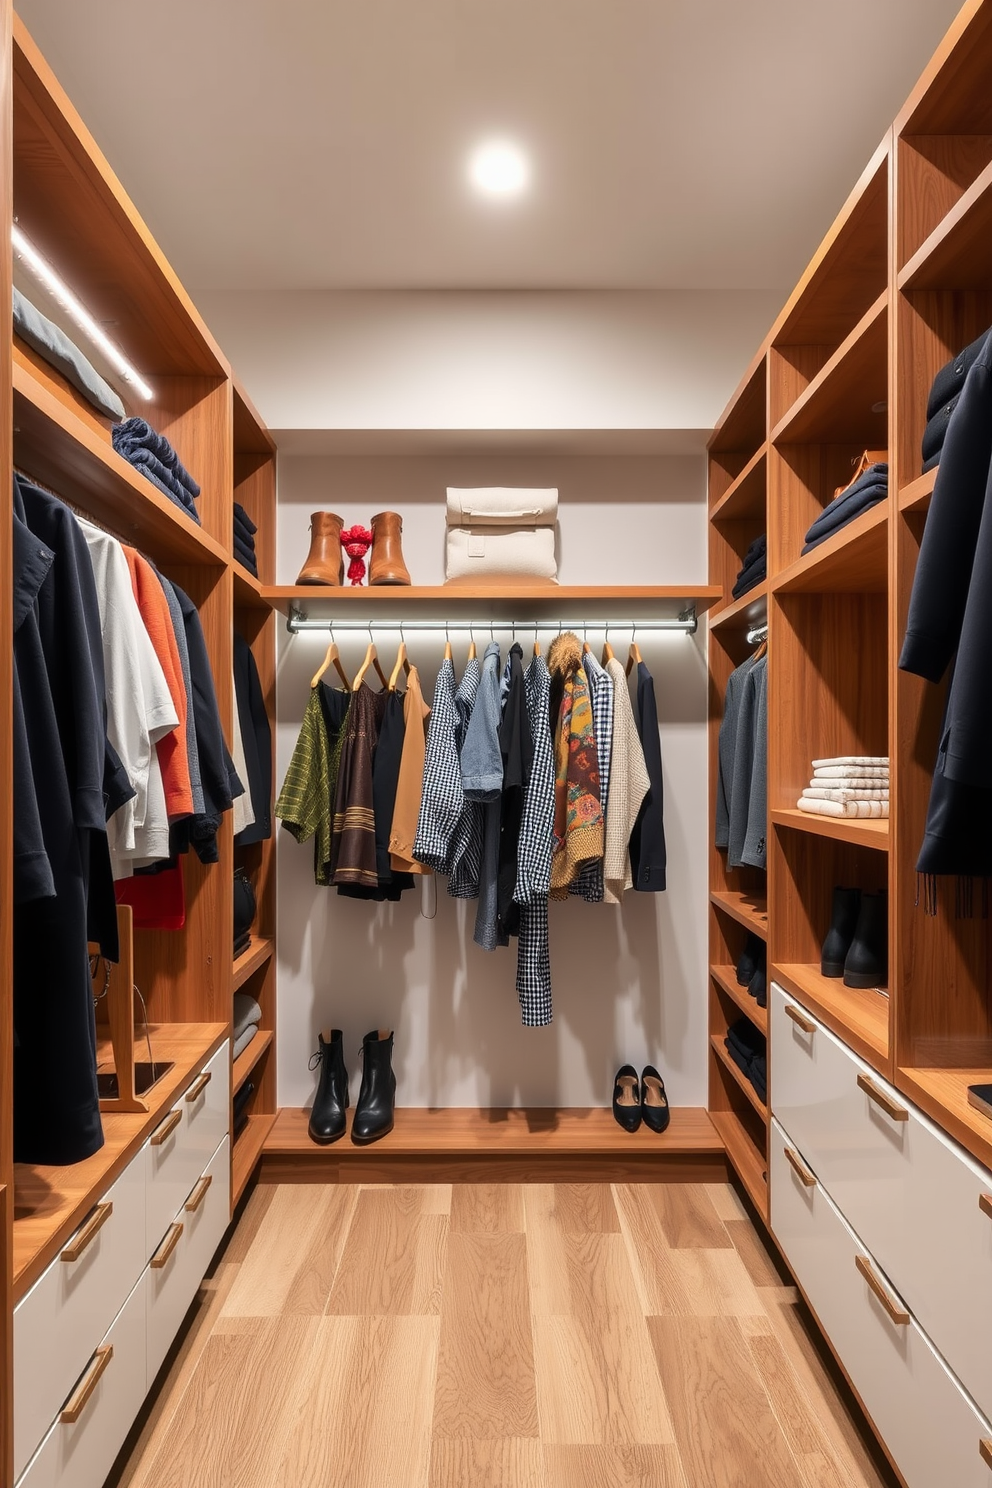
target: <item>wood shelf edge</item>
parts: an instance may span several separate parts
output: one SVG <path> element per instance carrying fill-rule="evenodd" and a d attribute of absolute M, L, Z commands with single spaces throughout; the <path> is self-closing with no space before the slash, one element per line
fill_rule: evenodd
<path fill-rule="evenodd" d="M 761 1120 L 767 1123 L 768 1117 L 768 1105 L 762 1102 L 758 1093 L 731 1057 L 719 1035 L 710 1034 L 709 1042 L 717 1057 L 735 1080 Z"/>
<path fill-rule="evenodd" d="M 711 965 L 709 969 L 710 976 L 721 989 L 736 1005 L 745 1016 L 767 1037 L 768 1029 L 767 1008 L 760 1007 L 754 998 L 750 997 L 747 988 L 739 985 L 735 978 L 735 969 L 731 966 Z"/>
<path fill-rule="evenodd" d="M 801 831 L 885 852 L 889 851 L 889 819 L 852 819 L 823 816 L 802 811 L 797 808 L 773 808 L 770 813 L 770 819 L 773 825 Z"/>
<path fill-rule="evenodd" d="M 883 500 L 861 514 L 810 552 L 801 556 L 788 567 L 772 577 L 770 585 L 772 593 L 815 592 L 816 575 L 828 570 L 836 563 L 852 560 L 859 549 L 872 549 L 878 544 L 879 572 L 883 589 L 887 579 L 887 550 L 885 535 L 889 514 L 887 501 Z M 853 592 L 865 592 L 865 587 L 845 578 L 844 583 Z M 847 588 L 839 588 L 829 585 L 830 592 L 847 592 Z"/>
<path fill-rule="evenodd" d="M 937 254 L 942 247 L 964 224 L 971 213 L 977 209 L 984 200 L 992 195 L 992 162 L 990 162 L 976 179 L 958 199 L 924 241 L 898 272 L 897 285 L 900 292 L 913 289 L 929 263 Z"/>
<path fill-rule="evenodd" d="M 762 463 L 767 460 L 769 445 L 765 440 L 744 468 L 710 510 L 708 520 L 712 522 L 737 519 L 735 513 L 728 517 L 728 509 L 733 507 L 738 493 L 752 478 Z"/>
<path fill-rule="evenodd" d="M 751 897 L 734 891 L 724 890 L 710 890 L 710 901 L 713 906 L 755 933 L 762 939 L 767 940 L 768 933 L 767 914 L 767 904 L 762 910 L 759 906 L 762 901 L 755 901 Z"/>
<path fill-rule="evenodd" d="M 901 512 L 922 511 L 928 509 L 934 488 L 939 466 L 923 474 L 901 488 L 898 497 L 898 507 Z"/>
<path fill-rule="evenodd" d="M 878 991 L 845 988 L 841 979 L 819 978 L 816 966 L 800 966 L 789 963 L 775 963 L 769 969 L 769 977 L 818 1018 L 857 1053 L 888 1079 L 890 1068 L 888 1024 L 889 1018 L 889 1003 Z M 864 1015 L 856 1022 L 852 1020 L 857 1010 Z M 878 1029 L 871 1026 L 873 1021 L 879 1024 Z"/>
<path fill-rule="evenodd" d="M 271 1047 L 274 1036 L 273 1031 L 260 1029 L 234 1062 L 232 1068 L 232 1095 L 236 1094 L 266 1052 Z"/>
<path fill-rule="evenodd" d="M 992 1081 L 992 1070 L 985 1068 L 955 1069 L 896 1067 L 894 1084 L 949 1136 L 986 1167 L 992 1169 L 992 1121 L 967 1103 L 967 1085 Z"/>
<path fill-rule="evenodd" d="M 708 623 L 710 630 L 725 628 L 744 628 L 763 619 L 767 609 L 769 587 L 767 579 L 737 599 L 710 614 Z"/>
<path fill-rule="evenodd" d="M 872 333 L 879 319 L 888 314 L 888 290 L 884 289 L 797 399 L 771 432 L 771 444 L 817 442 L 802 438 L 790 441 L 786 439 L 790 429 L 819 398 L 827 386 L 838 376 L 846 361 L 852 358 Z"/>
<path fill-rule="evenodd" d="M 767 1223 L 769 1196 L 766 1174 L 768 1162 L 755 1145 L 743 1123 L 734 1111 L 711 1111 L 709 1116 L 723 1141 L 728 1158 L 761 1218 Z"/>
<path fill-rule="evenodd" d="M 276 1113 L 254 1113 L 249 1115 L 246 1126 L 233 1143 L 231 1159 L 232 1166 L 231 1183 L 231 1207 L 232 1215 L 241 1198 L 262 1155 L 263 1148 L 276 1119 Z"/>
<path fill-rule="evenodd" d="M 722 599 L 722 590 L 719 585 L 687 584 L 658 586 L 621 586 L 529 585 L 491 587 L 472 585 L 341 587 L 260 585 L 263 601 L 285 614 L 293 607 L 334 609 L 343 615 L 353 608 L 381 607 L 384 611 L 401 611 L 405 605 L 499 604 L 503 608 L 513 605 L 535 605 L 560 607 L 570 603 L 622 603 L 671 606 L 674 610 L 691 604 L 700 615 Z"/>
<path fill-rule="evenodd" d="M 233 961 L 233 990 L 237 991 L 259 968 L 267 963 L 274 954 L 275 944 L 273 938 L 255 937 L 250 947 Z"/>

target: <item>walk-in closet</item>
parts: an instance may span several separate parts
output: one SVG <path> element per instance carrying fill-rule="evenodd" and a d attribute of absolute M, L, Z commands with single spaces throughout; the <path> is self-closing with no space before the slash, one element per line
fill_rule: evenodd
<path fill-rule="evenodd" d="M 0 1488 L 985 1488 L 992 1483 L 992 940 L 992 785 L 988 776 L 992 451 L 992 0 L 874 0 L 858 6 L 527 5 L 176 5 L 125 11 L 116 0 L 0 0 L 0 308 L 13 330 L 0 361 L 0 792 Z"/>

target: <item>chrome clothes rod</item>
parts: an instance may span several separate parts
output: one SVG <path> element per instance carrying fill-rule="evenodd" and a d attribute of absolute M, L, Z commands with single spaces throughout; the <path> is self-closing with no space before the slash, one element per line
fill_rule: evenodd
<path fill-rule="evenodd" d="M 461 618 L 452 621 L 377 617 L 363 620 L 351 617 L 339 619 L 310 618 L 291 612 L 285 625 L 291 634 L 318 632 L 356 633 L 368 634 L 372 629 L 406 633 L 466 634 L 499 631 L 544 632 L 556 634 L 563 632 L 633 631 L 642 635 L 660 632 L 695 634 L 698 626 L 695 610 L 689 610 L 678 617 L 637 620 L 631 619 L 550 618 L 537 620 L 481 619 L 474 621 Z"/>

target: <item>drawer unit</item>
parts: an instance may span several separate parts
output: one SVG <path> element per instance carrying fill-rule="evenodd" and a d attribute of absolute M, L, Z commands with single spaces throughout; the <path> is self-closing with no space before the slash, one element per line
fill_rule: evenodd
<path fill-rule="evenodd" d="M 139 1152 L 14 1311 L 14 1477 L 24 1468 L 92 1354 L 136 1284 L 146 1264 L 144 1152 Z"/>
<path fill-rule="evenodd" d="M 832 1199 L 892 1280 L 944 1358 L 986 1414 L 992 1417 L 992 1372 L 987 1344 L 992 1332 L 992 1178 L 835 1037 L 799 1008 L 803 1021 L 815 1029 L 809 1034 L 789 1016 L 798 1006 L 773 985 L 773 1111 L 816 1172 Z"/>
<path fill-rule="evenodd" d="M 772 1122 L 770 1138 L 771 1217 L 773 1233 L 909 1488 L 989 1488 L 990 1475 L 980 1445 L 992 1436 L 992 1429 L 969 1400 L 865 1247 L 861 1244 L 777 1121 Z"/>
<path fill-rule="evenodd" d="M 53 1425 L 21 1478 L 17 1488 L 96 1488 L 102 1484 L 142 1405 L 147 1386 L 145 1364 L 145 1290 L 148 1273 L 144 1273 L 63 1403 Z"/>
<path fill-rule="evenodd" d="M 149 1253 L 155 1249 L 221 1141 L 229 1129 L 230 1044 L 225 1042 L 176 1100 L 146 1143 L 147 1177 L 146 1229 Z"/>
<path fill-rule="evenodd" d="M 226 1135 L 209 1164 L 193 1185 L 166 1230 L 163 1240 L 150 1261 L 146 1294 L 147 1337 L 146 1364 L 149 1384 L 154 1380 L 228 1225 L 230 1216 L 230 1143 Z"/>

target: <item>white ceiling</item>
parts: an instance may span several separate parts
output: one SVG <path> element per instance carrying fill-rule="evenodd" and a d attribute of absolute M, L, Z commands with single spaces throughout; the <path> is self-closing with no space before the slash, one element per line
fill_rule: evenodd
<path fill-rule="evenodd" d="M 169 0 L 19 0 L 18 10 L 189 288 L 203 288 L 787 288 L 795 279 L 959 7 L 958 0 L 448 0 Z M 528 199 L 513 206 L 480 203 L 464 187 L 464 156 L 480 135 L 510 133 L 533 151 L 535 181 Z"/>

